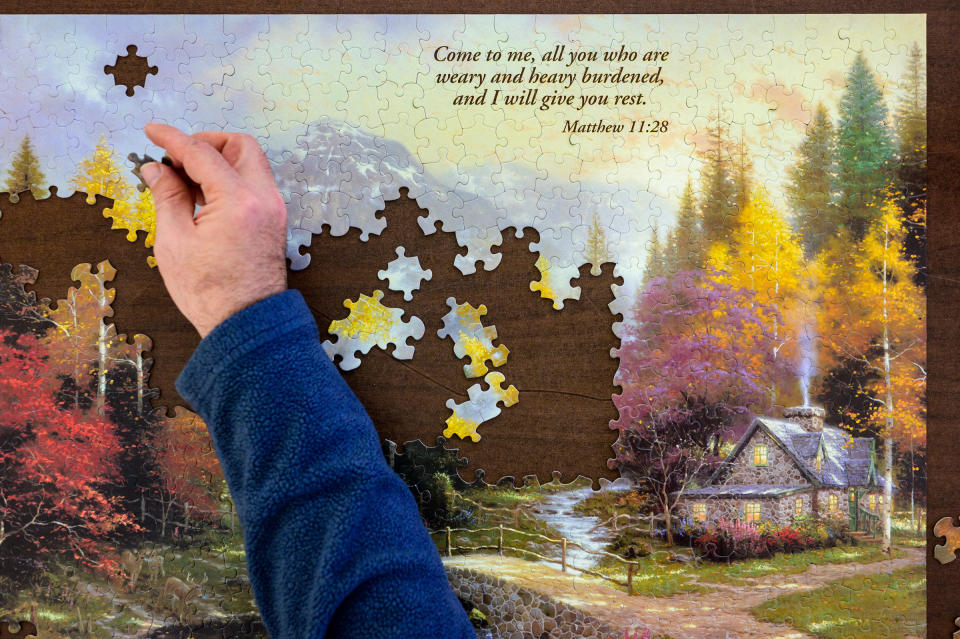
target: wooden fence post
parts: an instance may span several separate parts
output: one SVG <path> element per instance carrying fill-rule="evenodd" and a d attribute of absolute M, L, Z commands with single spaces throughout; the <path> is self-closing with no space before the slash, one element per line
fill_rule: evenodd
<path fill-rule="evenodd" d="M 498 538 L 498 555 L 501 556 L 503 555 L 503 525 L 499 523 Z"/>
<path fill-rule="evenodd" d="M 628 574 L 627 578 L 628 586 L 628 595 L 633 595 L 633 585 L 634 563 L 632 562 L 628 564 Z"/>
<path fill-rule="evenodd" d="M 566 565 L 567 545 L 567 541 L 566 537 L 562 537 L 561 542 L 561 560 L 562 572 L 566 573 Z"/>
<path fill-rule="evenodd" d="M 451 531 L 451 529 L 448 525 L 446 528 L 446 554 L 448 557 L 452 556 Z"/>

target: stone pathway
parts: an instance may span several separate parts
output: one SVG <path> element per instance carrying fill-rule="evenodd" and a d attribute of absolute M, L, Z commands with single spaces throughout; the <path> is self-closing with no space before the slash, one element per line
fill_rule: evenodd
<path fill-rule="evenodd" d="M 545 565 L 513 558 L 480 555 L 445 558 L 444 563 L 471 568 L 488 573 L 557 598 L 619 628 L 641 630 L 645 628 L 680 639 L 816 639 L 811 635 L 788 626 L 758 621 L 750 612 L 751 607 L 784 594 L 814 590 L 828 582 L 856 575 L 886 573 L 904 567 L 924 564 L 925 555 L 921 549 L 905 549 L 906 557 L 865 564 L 833 564 L 812 566 L 802 574 L 776 575 L 746 580 L 750 585 L 708 584 L 716 590 L 709 593 L 687 593 L 669 597 L 629 596 L 598 579 L 574 573 L 564 573 Z"/>

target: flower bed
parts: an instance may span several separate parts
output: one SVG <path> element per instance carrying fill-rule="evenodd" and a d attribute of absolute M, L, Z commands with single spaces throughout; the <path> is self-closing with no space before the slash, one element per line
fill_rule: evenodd
<path fill-rule="evenodd" d="M 755 524 L 736 521 L 720 521 L 714 528 L 686 531 L 691 544 L 703 558 L 717 561 L 768 557 L 778 552 L 793 553 L 815 548 L 831 547 L 850 538 L 843 519 L 815 519 L 808 517 L 797 517 L 791 525 L 780 527 L 767 523 Z"/>

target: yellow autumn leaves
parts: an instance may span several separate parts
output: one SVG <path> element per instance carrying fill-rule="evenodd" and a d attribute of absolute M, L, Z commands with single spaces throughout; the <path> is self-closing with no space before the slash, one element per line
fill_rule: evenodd
<path fill-rule="evenodd" d="M 130 242 L 137 242 L 137 232 L 145 232 L 144 246 L 150 249 L 154 244 L 156 225 L 156 212 L 150 190 L 139 191 L 125 178 L 123 169 L 115 152 L 102 137 L 90 157 L 81 161 L 76 174 L 72 181 L 72 186 L 78 190 L 87 194 L 89 203 L 93 203 L 97 194 L 114 200 L 112 207 L 104 211 L 104 216 L 114 219 L 112 229 L 124 229 L 128 231 L 127 238 Z M 152 267 L 156 263 L 151 255 L 147 260 Z"/>

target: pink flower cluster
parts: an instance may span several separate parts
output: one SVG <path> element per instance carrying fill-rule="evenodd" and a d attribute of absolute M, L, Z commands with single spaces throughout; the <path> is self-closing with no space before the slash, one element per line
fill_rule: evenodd
<path fill-rule="evenodd" d="M 719 560 L 742 559 L 769 556 L 776 552 L 796 552 L 816 547 L 820 545 L 816 539 L 804 531 L 790 526 L 778 528 L 768 524 L 756 524 L 737 521 L 720 520 L 715 527 L 704 531 L 694 537 L 694 545 L 702 556 L 709 559 Z"/>

